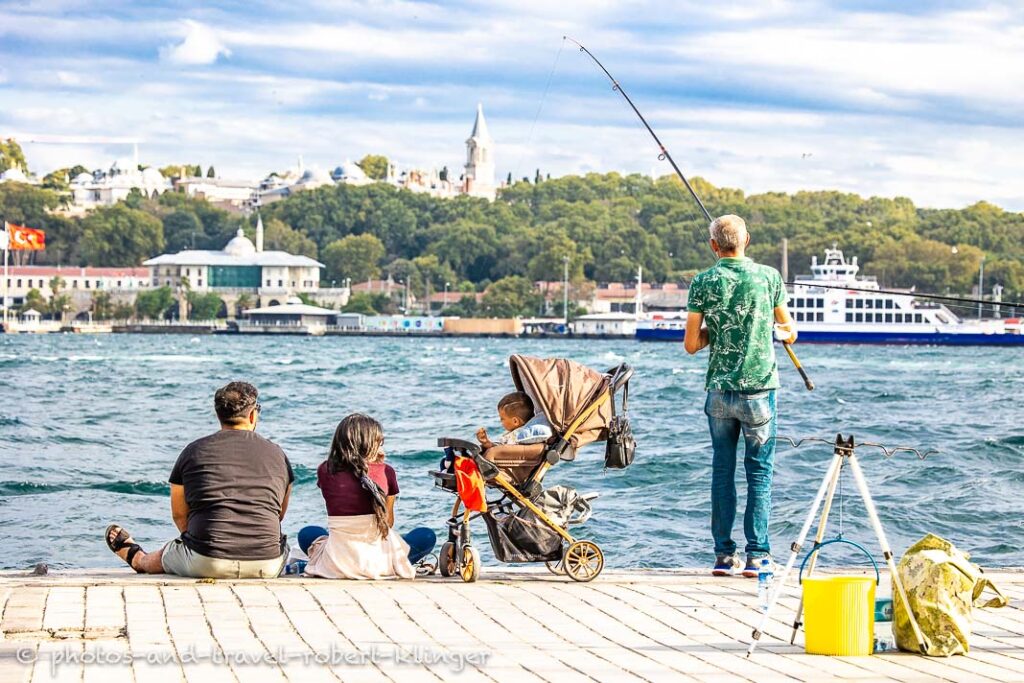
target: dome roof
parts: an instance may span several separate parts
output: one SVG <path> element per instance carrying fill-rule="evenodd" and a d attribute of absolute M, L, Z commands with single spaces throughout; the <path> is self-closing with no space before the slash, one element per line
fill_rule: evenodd
<path fill-rule="evenodd" d="M 300 298 L 296 296 L 292 296 L 287 299 L 286 304 L 300 304 L 300 305 L 304 303 Z"/>
<path fill-rule="evenodd" d="M 330 174 L 318 168 L 308 168 L 303 173 L 297 184 L 304 185 L 315 185 L 317 186 L 329 184 L 333 184 L 333 180 Z"/>
<path fill-rule="evenodd" d="M 151 167 L 147 167 L 142 172 L 143 180 L 148 184 L 156 186 L 165 184 L 165 179 L 158 169 Z"/>
<path fill-rule="evenodd" d="M 6 181 L 23 182 L 27 182 L 28 179 L 25 173 L 20 169 L 15 166 L 0 174 L 0 179 Z"/>
<path fill-rule="evenodd" d="M 246 257 L 256 254 L 256 248 L 252 241 L 245 237 L 243 230 L 239 228 L 235 237 L 230 240 L 223 250 L 225 254 L 235 257 Z"/>
<path fill-rule="evenodd" d="M 363 180 L 368 178 L 362 168 L 350 160 L 346 159 L 344 163 L 335 170 L 335 172 L 339 178 L 350 180 Z"/>
<path fill-rule="evenodd" d="M 73 184 L 83 184 L 92 183 L 94 179 L 92 173 L 84 172 L 77 175 L 72 181 Z"/>

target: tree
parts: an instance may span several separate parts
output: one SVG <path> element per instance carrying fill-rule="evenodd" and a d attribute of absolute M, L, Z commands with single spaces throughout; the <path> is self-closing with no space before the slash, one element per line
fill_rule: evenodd
<path fill-rule="evenodd" d="M 35 310 L 41 314 L 47 312 L 49 307 L 41 293 L 38 289 L 32 288 L 26 295 L 24 302 L 18 309 L 21 314 L 28 310 Z"/>
<path fill-rule="evenodd" d="M 534 290 L 531 282 L 520 276 L 510 276 L 497 281 L 484 293 L 481 304 L 482 312 L 490 317 L 507 318 L 535 314 L 540 306 L 542 298 Z"/>
<path fill-rule="evenodd" d="M 68 169 L 61 168 L 51 172 L 44 177 L 41 183 L 41 187 L 45 189 L 53 190 L 57 192 L 68 192 L 70 179 L 74 176 L 70 176 Z"/>
<path fill-rule="evenodd" d="M 65 313 L 71 306 L 71 302 L 70 297 L 61 295 L 61 292 L 66 285 L 66 281 L 58 275 L 50 279 L 49 284 L 51 291 L 51 300 L 49 306 L 50 313 L 57 316 L 63 323 Z"/>
<path fill-rule="evenodd" d="M 370 179 L 377 180 L 386 180 L 389 161 L 386 156 L 378 155 L 371 155 L 367 154 L 357 164 Z"/>
<path fill-rule="evenodd" d="M 95 292 L 92 296 L 92 300 L 91 307 L 94 319 L 99 320 L 108 320 L 112 318 L 114 307 L 112 304 L 112 295 L 108 292 Z"/>
<path fill-rule="evenodd" d="M 244 311 L 252 307 L 253 300 L 249 294 L 244 292 L 239 295 L 235 302 L 236 316 L 241 316 Z"/>
<path fill-rule="evenodd" d="M 0 140 L 0 174 L 12 168 L 16 168 L 27 174 L 29 173 L 29 168 L 23 150 L 15 139 L 11 138 L 4 140 Z"/>
<path fill-rule="evenodd" d="M 316 259 L 318 254 L 317 245 L 313 240 L 276 218 L 272 218 L 264 223 L 264 240 L 266 249 L 284 251 L 291 254 L 303 255 Z"/>
<path fill-rule="evenodd" d="M 88 263 L 95 266 L 137 266 L 144 260 L 160 254 L 164 246 L 163 224 L 158 219 L 143 211 L 129 208 L 122 203 L 94 211 L 83 220 L 82 254 Z"/>
<path fill-rule="evenodd" d="M 341 280 L 348 278 L 355 282 L 365 281 L 375 277 L 380 273 L 379 264 L 385 255 L 384 244 L 374 235 L 364 234 L 362 235 L 350 235 L 329 244 L 323 251 L 323 260 L 327 268 L 327 279 Z"/>
<path fill-rule="evenodd" d="M 163 318 L 164 314 L 170 309 L 175 302 L 173 293 L 169 286 L 162 286 L 156 289 L 145 292 L 141 292 L 137 295 L 135 308 L 139 316 L 145 319 L 150 319 L 154 320 Z"/>
<path fill-rule="evenodd" d="M 360 292 L 352 295 L 346 305 L 341 308 L 342 312 L 351 313 L 357 313 L 365 315 L 376 315 L 388 312 L 392 309 L 390 302 L 387 295 L 383 293 L 372 293 Z"/>
<path fill-rule="evenodd" d="M 163 230 L 166 248 L 171 251 L 194 249 L 197 245 L 206 245 L 207 237 L 202 223 L 197 214 L 189 209 L 178 209 L 163 217 Z"/>
<path fill-rule="evenodd" d="M 130 304 L 121 302 L 114 305 L 112 313 L 112 318 L 116 320 L 128 320 L 133 318 L 135 314 L 135 308 Z"/>
<path fill-rule="evenodd" d="M 196 292 L 190 292 L 186 295 L 189 306 L 189 319 L 194 320 L 212 320 L 218 317 L 224 306 L 224 302 L 216 293 L 210 292 L 204 294 L 200 294 Z"/>
<path fill-rule="evenodd" d="M 208 169 L 206 176 L 208 178 L 216 178 L 216 174 L 215 171 L 214 166 L 211 165 Z"/>

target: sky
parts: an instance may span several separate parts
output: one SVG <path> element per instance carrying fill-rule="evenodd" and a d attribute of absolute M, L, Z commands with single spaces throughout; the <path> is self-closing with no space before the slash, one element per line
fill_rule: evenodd
<path fill-rule="evenodd" d="M 962 207 L 983 199 L 1020 212 L 1024 203 L 1024 3 L 944 0 L 746 0 L 713 3 L 706 0 L 493 0 L 489 2 L 318 1 L 308 2 L 129 2 L 50 0 L 24 2 L 0 1 L 0 137 L 18 138 L 37 174 L 78 163 L 97 169 L 129 155 L 136 140 L 143 164 L 213 164 L 221 177 L 254 180 L 303 162 L 326 170 L 369 153 L 385 154 L 403 168 L 461 168 L 477 102 L 482 103 L 493 139 L 499 177 L 602 172 L 672 173 L 626 104 L 590 59 L 562 39 L 567 34 L 590 48 L 638 105 L 685 173 L 749 192 L 837 189 L 867 196 L 908 196 L 919 206 Z"/>

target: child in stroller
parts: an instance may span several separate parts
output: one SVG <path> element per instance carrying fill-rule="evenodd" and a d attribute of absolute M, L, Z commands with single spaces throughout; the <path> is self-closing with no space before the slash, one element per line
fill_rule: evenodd
<path fill-rule="evenodd" d="M 470 542 L 469 521 L 483 516 L 495 557 L 502 562 L 546 562 L 549 569 L 578 581 L 588 581 L 600 574 L 605 562 L 600 548 L 593 541 L 577 540 L 568 531 L 569 525 L 583 523 L 591 514 L 590 501 L 597 495 L 581 495 L 569 487 L 560 486 L 545 490 L 542 483 L 546 472 L 558 462 L 575 460 L 576 450 L 589 443 L 608 439 L 612 421 L 626 422 L 625 398 L 633 369 L 624 363 L 603 374 L 566 359 L 541 359 L 515 355 L 510 358 L 510 368 L 518 399 L 528 398 L 530 407 L 536 406 L 536 417 L 525 421 L 526 411 L 519 413 L 514 422 L 533 426 L 543 421 L 548 431 L 541 441 L 527 444 L 519 441 L 514 430 L 502 440 L 512 443 L 492 444 L 484 431 L 478 434 L 480 445 L 458 439 L 442 438 L 437 442 L 447 452 L 440 471 L 432 472 L 437 486 L 458 495 L 448 522 L 449 538 L 440 551 L 439 568 L 443 577 L 458 573 L 466 581 L 475 581 L 479 573 L 479 554 Z M 623 389 L 622 415 L 615 416 L 615 393 Z M 501 495 L 498 499 L 487 500 L 486 489 L 496 489 Z M 504 422 L 503 427 L 510 428 L 514 421 Z"/>

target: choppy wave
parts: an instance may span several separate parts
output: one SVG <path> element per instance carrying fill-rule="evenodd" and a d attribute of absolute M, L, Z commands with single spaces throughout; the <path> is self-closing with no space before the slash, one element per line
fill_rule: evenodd
<path fill-rule="evenodd" d="M 493 405 L 511 386 L 506 359 L 510 353 L 571 357 L 602 370 L 623 358 L 636 365 L 629 406 L 640 447 L 635 465 L 624 471 L 604 471 L 600 444 L 583 450 L 575 462 L 556 465 L 547 481 L 599 493 L 593 519 L 580 531 L 602 544 L 609 567 L 703 565 L 710 558 L 709 498 L 711 450 L 703 408 L 706 356 L 689 357 L 676 345 L 639 345 L 629 341 L 366 339 L 327 337 L 319 339 L 203 337 L 197 345 L 187 337 L 116 335 L 102 341 L 74 335 L 0 336 L 0 464 L 0 510 L 7 542 L 0 547 L 0 567 L 21 567 L 73 556 L 77 566 L 111 566 L 110 554 L 97 537 L 114 513 L 143 542 L 162 542 L 176 534 L 167 509 L 167 476 L 184 445 L 216 429 L 211 397 L 215 388 L 235 378 L 253 381 L 260 389 L 264 409 L 259 431 L 281 445 L 292 462 L 296 480 L 284 530 L 292 535 L 305 523 L 322 522 L 325 513 L 315 477 L 339 418 L 355 410 L 376 416 L 385 424 L 387 458 L 400 476 L 399 525 L 427 525 L 442 533 L 452 497 L 435 489 L 428 474 L 441 454 L 432 444 L 441 433 L 471 436 L 479 424 L 500 432 Z M 800 356 L 819 389 L 808 393 L 788 364 L 781 367 L 780 433 L 794 438 L 853 433 L 857 439 L 940 451 L 923 461 L 904 453 L 888 459 L 869 449 L 861 450 L 861 462 L 891 543 L 898 551 L 929 531 L 950 538 L 983 565 L 1024 565 L 1024 528 L 1020 521 L 1024 431 L 1016 388 L 1024 385 L 1024 363 L 1014 349 L 926 349 L 807 346 Z M 827 444 L 811 444 L 804 448 L 779 448 L 776 461 L 772 537 L 777 549 L 791 543 L 833 452 Z M 873 537 L 851 480 L 845 486 L 845 535 L 871 543 Z M 738 498 L 745 497 L 742 456 L 737 465 Z M 742 540 L 742 508 L 737 515 L 736 540 Z M 485 558 L 490 556 L 481 528 L 478 541 Z M 837 561 L 857 560 L 838 552 Z"/>

